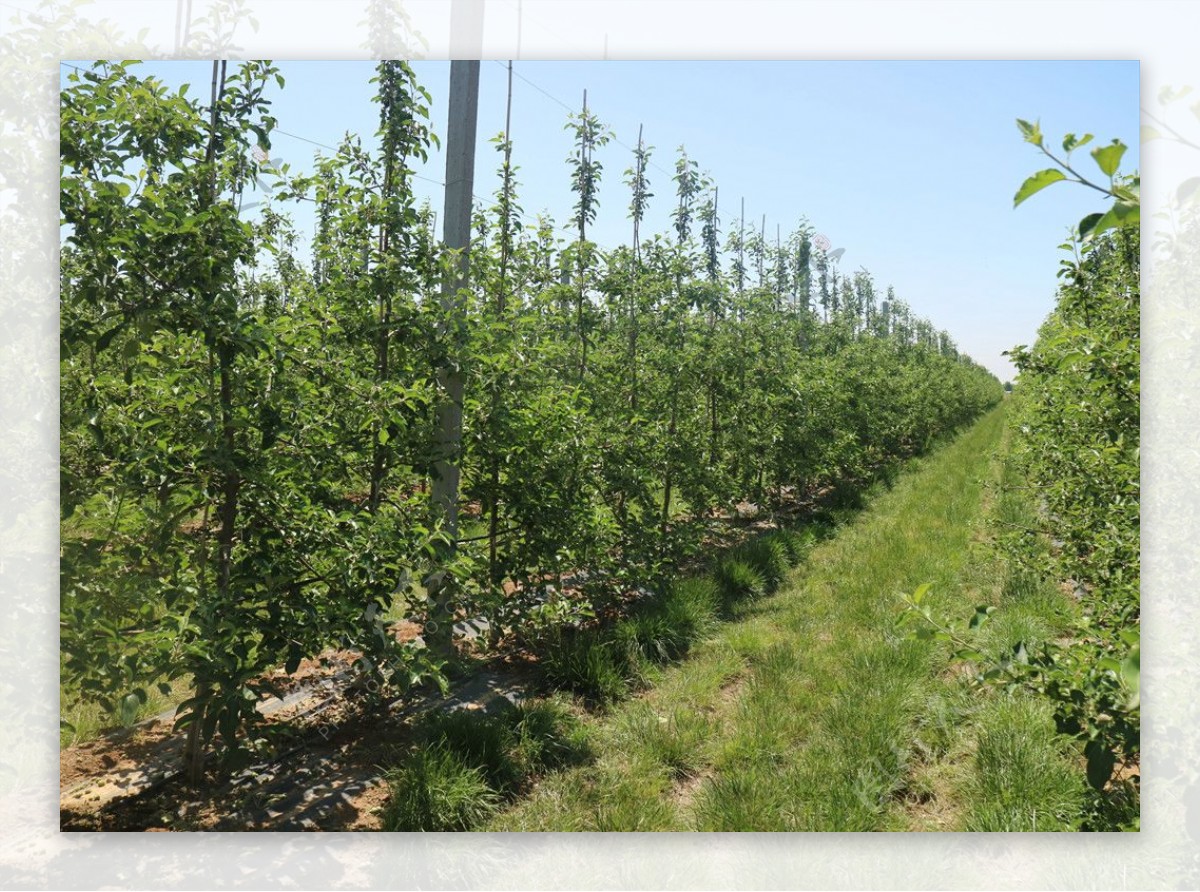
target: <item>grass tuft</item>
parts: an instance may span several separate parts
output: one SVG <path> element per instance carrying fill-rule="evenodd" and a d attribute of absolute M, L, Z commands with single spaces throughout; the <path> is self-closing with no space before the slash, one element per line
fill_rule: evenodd
<path fill-rule="evenodd" d="M 557 688 L 571 690 L 601 705 L 611 704 L 625 695 L 629 687 L 629 652 L 618 647 L 616 639 L 605 639 L 599 630 L 585 630 L 580 632 L 566 631 L 549 642 L 541 657 L 541 668 L 548 681 Z"/>
<path fill-rule="evenodd" d="M 1073 769 L 1064 756 L 1062 739 L 1056 734 L 1049 705 L 1022 697 L 1003 697 L 991 704 L 981 717 L 981 726 L 973 773 L 965 798 L 970 807 L 965 819 L 965 830 L 1014 832 L 1070 830 L 1081 811 L 1085 790 L 1079 772 Z"/>
<path fill-rule="evenodd" d="M 694 775 L 704 764 L 705 743 L 711 736 L 713 728 L 711 719 L 703 713 L 681 706 L 673 708 L 667 715 L 661 714 L 649 704 L 644 702 L 635 705 L 621 715 L 614 733 L 621 746 L 634 750 L 652 763 L 665 769 L 670 776 L 676 779 Z"/>
<path fill-rule="evenodd" d="M 446 749 L 460 757 L 465 764 L 478 770 L 492 788 L 501 791 L 512 788 L 519 777 L 519 769 L 509 754 L 516 743 L 513 727 L 512 707 L 508 706 L 502 713 L 492 714 L 463 710 L 441 713 L 431 718 L 427 729 L 428 739 L 433 746 Z"/>
<path fill-rule="evenodd" d="M 803 531 L 782 528 L 768 535 L 780 543 L 784 550 L 790 565 L 795 566 L 803 561 L 817 540 L 817 535 L 813 530 L 807 529 Z"/>
<path fill-rule="evenodd" d="M 584 761 L 591 755 L 591 746 L 587 728 L 561 697 L 519 704 L 513 712 L 513 757 L 525 775 L 534 775 Z"/>
<path fill-rule="evenodd" d="M 785 815 L 791 810 L 787 798 L 775 772 L 755 767 L 746 770 L 715 778 L 705 784 L 698 798 L 695 809 L 696 830 L 714 832 L 765 832 L 788 830 Z"/>
<path fill-rule="evenodd" d="M 437 746 L 417 753 L 403 765 L 389 772 L 385 777 L 391 788 L 391 797 L 383 812 L 382 821 L 385 830 L 406 832 L 419 831 L 433 832 L 471 830 L 492 816 L 499 806 L 499 796 L 489 785 L 479 769 L 468 765 L 460 755 L 443 746 Z"/>
<path fill-rule="evenodd" d="M 767 587 L 766 581 L 761 572 L 748 562 L 734 558 L 728 558 L 718 564 L 713 573 L 713 577 L 721 592 L 726 605 L 730 606 L 740 601 L 760 597 L 766 593 Z"/>
<path fill-rule="evenodd" d="M 765 592 L 774 591 L 783 580 L 790 566 L 788 549 L 776 534 L 767 534 L 756 538 L 742 544 L 734 552 L 731 558 L 745 563 L 754 568 L 763 578 Z"/>
<path fill-rule="evenodd" d="M 643 662 L 658 663 L 676 660 L 686 655 L 695 641 L 712 629 L 715 623 L 719 596 L 715 583 L 706 579 L 690 579 L 676 583 L 661 597 L 647 604 L 635 614 L 617 625 L 613 632 L 618 650 L 627 654 L 631 669 Z"/>

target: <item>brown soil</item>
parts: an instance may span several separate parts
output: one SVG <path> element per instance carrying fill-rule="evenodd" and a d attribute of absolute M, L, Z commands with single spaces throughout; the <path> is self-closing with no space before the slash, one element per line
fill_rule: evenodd
<path fill-rule="evenodd" d="M 684 775 L 677 780 L 670 794 L 670 801 L 675 808 L 680 811 L 685 811 L 691 807 L 696 795 L 706 780 L 713 776 L 714 772 L 711 767 L 707 767 L 698 773 Z"/>
<path fill-rule="evenodd" d="M 336 729 L 327 739 L 314 737 L 306 741 L 304 748 L 273 768 L 274 778 L 240 792 L 237 807 L 230 809 L 228 796 L 223 790 L 210 797 L 201 812 L 213 830 L 320 830 L 379 829 L 377 811 L 387 800 L 388 790 L 383 778 L 384 767 L 397 761 L 397 755 L 411 747 L 415 731 L 408 717 L 390 714 L 366 713 L 351 715 L 345 710 L 330 718 Z"/>
<path fill-rule="evenodd" d="M 97 779 L 104 775 L 132 770 L 152 759 L 156 751 L 161 748 L 163 741 L 171 736 L 171 723 L 154 721 L 150 724 L 96 739 L 60 751 L 60 789 L 68 789 L 87 779 Z"/>
<path fill-rule="evenodd" d="M 371 786 L 361 794 L 353 799 L 351 805 L 355 812 L 355 817 L 344 829 L 352 831 L 373 831 L 382 829 L 381 814 L 389 798 L 389 791 L 387 785 L 382 782 Z"/>
<path fill-rule="evenodd" d="M 413 744 L 413 717 L 430 708 L 483 708 L 495 698 L 530 689 L 530 663 L 522 660 L 496 661 L 496 669 L 472 676 L 463 683 L 459 694 L 444 704 L 435 693 L 417 693 L 387 705 L 373 705 L 353 688 L 327 689 L 319 683 L 343 670 L 358 655 L 351 651 L 329 651 L 317 660 L 306 661 L 286 682 L 295 690 L 305 681 L 316 684 L 313 694 L 265 716 L 267 724 L 281 732 L 275 747 L 276 756 L 249 770 L 232 773 L 210 768 L 207 785 L 201 790 L 189 789 L 175 770 L 182 753 L 183 735 L 171 733 L 170 722 L 155 722 L 62 751 L 60 826 L 63 830 L 102 831 L 224 830 L 341 830 L 380 829 L 379 813 L 388 798 L 383 769 Z M 417 634 L 418 628 L 406 623 L 395 629 L 398 636 Z"/>
<path fill-rule="evenodd" d="M 719 693 L 719 704 L 723 708 L 733 703 L 739 698 L 744 687 L 747 682 L 748 676 L 744 672 L 740 672 L 732 676 L 722 684 Z"/>
<path fill-rule="evenodd" d="M 147 817 L 147 806 L 152 812 L 153 825 L 157 827 L 162 816 L 156 810 L 162 797 L 144 793 L 160 786 L 174 775 L 182 753 L 184 732 L 174 733 L 173 719 L 153 719 L 129 729 L 120 729 L 60 751 L 60 802 L 63 829 L 142 829 L 140 825 Z M 278 668 L 261 677 L 283 698 L 309 688 L 312 694 L 288 705 L 272 697 L 259 705 L 267 725 L 302 735 L 319 721 L 322 727 L 337 726 L 353 707 L 344 703 L 322 709 L 318 717 L 305 716 L 324 700 L 344 695 L 345 677 L 362 654 L 352 649 L 328 650 L 315 659 L 305 659 L 291 675 Z M 399 642 L 412 640 L 420 631 L 420 627 L 408 621 L 394 624 L 391 630 Z M 124 800 L 145 800 L 150 805 L 126 805 Z M 98 813 L 112 811 L 111 815 L 100 817 Z M 92 826 L 98 821 L 105 826 Z"/>
<path fill-rule="evenodd" d="M 91 808 L 87 799 L 65 801 L 59 813 L 62 830 L 142 831 L 147 830 L 321 830 L 364 829 L 378 818 L 369 813 L 386 799 L 386 789 L 381 786 L 381 767 L 394 759 L 396 752 L 411 744 L 412 726 L 403 711 L 382 712 L 342 699 L 320 714 L 319 721 L 306 721 L 307 733 L 297 727 L 297 742 L 282 758 L 255 771 L 232 774 L 209 770 L 207 787 L 199 791 L 188 788 L 178 774 L 139 794 L 115 799 Z"/>
<path fill-rule="evenodd" d="M 1140 782 L 1140 762 L 1136 762 L 1122 763 L 1118 764 L 1109 783 L 1110 788 L 1135 779 Z"/>

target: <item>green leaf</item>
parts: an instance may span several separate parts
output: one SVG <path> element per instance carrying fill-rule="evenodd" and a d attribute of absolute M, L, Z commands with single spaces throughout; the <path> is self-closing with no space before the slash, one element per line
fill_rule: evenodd
<path fill-rule="evenodd" d="M 919 586 L 910 597 L 913 604 L 919 605 L 931 587 L 931 584 L 926 583 Z"/>
<path fill-rule="evenodd" d="M 236 745 L 236 736 L 239 724 L 237 712 L 229 705 L 224 705 L 217 719 L 217 726 L 227 746 L 232 747 Z"/>
<path fill-rule="evenodd" d="M 108 347 L 116 336 L 126 327 L 126 323 L 121 322 L 101 335 L 95 343 L 95 349 L 96 353 L 100 353 Z"/>
<path fill-rule="evenodd" d="M 1080 361 L 1088 358 L 1087 354 L 1079 351 L 1071 351 L 1062 356 L 1057 363 L 1057 368 L 1061 371 Z"/>
<path fill-rule="evenodd" d="M 969 629 L 976 629 L 989 619 L 991 615 L 996 609 L 994 606 L 984 605 L 980 605 L 975 608 L 975 613 L 969 624 Z"/>
<path fill-rule="evenodd" d="M 1177 199 L 1181 204 L 1192 198 L 1200 184 L 1200 177 L 1192 177 L 1187 179 L 1177 187 L 1176 193 Z"/>
<path fill-rule="evenodd" d="M 1078 139 L 1073 132 L 1065 136 L 1062 144 L 1064 149 L 1068 154 L 1080 147 L 1087 144 L 1093 139 L 1093 135 L 1089 133 Z"/>
<path fill-rule="evenodd" d="M 1087 759 L 1087 778 L 1089 783 L 1094 789 L 1102 790 L 1111 777 L 1116 758 L 1112 750 L 1099 739 L 1093 739 L 1088 742 L 1085 748 L 1085 755 Z"/>
<path fill-rule="evenodd" d="M 1121 159 L 1125 152 L 1127 147 L 1118 140 L 1114 139 L 1110 145 L 1094 149 L 1090 153 L 1103 173 L 1110 177 L 1114 176 L 1120 164 Z"/>
<path fill-rule="evenodd" d="M 1123 681 L 1132 693 L 1127 705 L 1128 709 L 1138 709 L 1140 705 L 1140 646 L 1135 646 L 1120 667 L 1120 674 Z"/>
<path fill-rule="evenodd" d="M 140 700 L 136 693 L 129 693 L 120 701 L 119 712 L 119 717 L 122 724 L 127 726 L 133 724 L 136 720 L 140 704 Z"/>
<path fill-rule="evenodd" d="M 1140 205 L 1140 178 L 1135 178 L 1132 182 L 1124 184 L 1114 184 L 1112 188 L 1112 193 L 1117 199 Z"/>
<path fill-rule="evenodd" d="M 1080 240 L 1085 239 L 1089 236 L 1101 219 L 1105 216 L 1104 212 L 1097 212 L 1088 215 L 1081 220 L 1078 225 L 1078 233 Z"/>
<path fill-rule="evenodd" d="M 1038 146 L 1043 146 L 1043 137 L 1040 128 L 1040 122 L 1030 123 L 1021 119 L 1017 119 L 1017 126 L 1021 131 L 1026 141 Z"/>
<path fill-rule="evenodd" d="M 974 662 L 982 662 L 986 661 L 986 657 L 982 652 L 971 649 L 961 649 L 956 651 L 953 655 L 955 659 Z"/>
<path fill-rule="evenodd" d="M 1066 175 L 1057 169 L 1049 168 L 1038 172 L 1026 179 L 1014 197 L 1014 208 L 1018 206 L 1029 197 L 1054 183 L 1067 179 Z"/>
<path fill-rule="evenodd" d="M 1125 201 L 1117 201 L 1111 209 L 1100 217 L 1084 238 L 1093 237 L 1109 229 L 1120 227 L 1138 225 L 1140 218 L 1140 205 Z"/>

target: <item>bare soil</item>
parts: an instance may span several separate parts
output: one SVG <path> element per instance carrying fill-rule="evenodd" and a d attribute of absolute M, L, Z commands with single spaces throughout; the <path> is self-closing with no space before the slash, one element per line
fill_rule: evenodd
<path fill-rule="evenodd" d="M 159 716 L 127 729 L 119 729 L 60 751 L 60 825 L 62 829 L 96 830 L 211 829 L 219 824 L 242 795 L 231 799 L 230 789 L 246 787 L 245 772 L 238 776 L 210 771 L 211 790 L 199 796 L 186 788 L 178 774 L 184 743 L 184 733 L 174 731 L 174 718 Z M 279 694 L 260 703 L 267 732 L 277 738 L 276 748 L 284 750 L 287 760 L 300 754 L 326 761 L 331 770 L 337 770 L 334 745 L 345 746 L 345 731 L 364 722 L 362 699 L 348 690 L 354 665 L 361 655 L 357 650 L 330 650 L 313 659 L 304 659 L 292 675 L 278 668 L 263 677 Z M 410 621 L 393 624 L 393 634 L 401 643 L 419 635 L 420 627 Z M 392 734 L 371 734 L 374 747 L 391 740 Z"/>

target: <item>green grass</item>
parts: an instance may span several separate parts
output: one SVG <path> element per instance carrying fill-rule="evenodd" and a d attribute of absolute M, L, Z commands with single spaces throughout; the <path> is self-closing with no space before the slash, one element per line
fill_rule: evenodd
<path fill-rule="evenodd" d="M 384 831 L 458 831 L 476 829 L 504 803 L 545 773 L 580 762 L 591 754 L 588 733 L 569 701 L 560 696 L 512 705 L 500 702 L 493 711 L 456 711 L 431 715 L 421 726 L 421 739 L 410 753 L 400 756 L 384 776 L 391 792 L 381 817 Z"/>
<path fill-rule="evenodd" d="M 561 697 L 553 697 L 548 699 L 522 702 L 515 709 L 512 717 L 513 743 L 508 755 L 516 764 L 523 779 L 583 761 L 591 754 L 587 729 L 567 700 Z"/>
<path fill-rule="evenodd" d="M 633 689 L 643 687 L 656 677 L 656 666 L 680 659 L 715 626 L 720 604 L 729 602 L 729 595 L 708 577 L 677 580 L 662 594 L 643 601 L 632 614 L 610 627 L 594 626 L 580 628 L 562 627 L 549 631 L 538 644 L 541 674 L 553 686 L 576 693 L 598 706 L 607 706 L 623 698 Z M 745 567 L 745 572 L 761 582 L 761 575 L 747 564 L 733 562 Z"/>
<path fill-rule="evenodd" d="M 383 829 L 390 831 L 459 831 L 473 829 L 493 813 L 499 805 L 500 797 L 488 784 L 481 770 L 468 764 L 463 756 L 446 747 L 432 747 L 416 753 L 402 765 L 387 774 L 386 779 L 391 789 L 391 795 L 382 815 Z"/>
<path fill-rule="evenodd" d="M 763 592 L 769 592 L 775 590 L 783 580 L 790 566 L 790 552 L 779 536 L 773 532 L 752 539 L 741 545 L 735 551 L 732 558 L 749 566 L 760 575 L 763 581 Z"/>
<path fill-rule="evenodd" d="M 614 740 L 643 753 L 653 770 L 661 769 L 674 779 L 693 776 L 703 767 L 703 743 L 714 732 L 714 723 L 706 713 L 692 710 L 680 705 L 664 716 L 644 702 L 640 701 L 622 713 L 613 730 Z"/>
<path fill-rule="evenodd" d="M 1084 806 L 1085 784 L 1076 747 L 1057 733 L 1048 703 L 1017 689 L 1011 692 L 973 690 L 962 677 L 942 689 L 942 703 L 951 710 L 944 728 L 929 723 L 925 737 L 932 742 L 930 763 L 940 775 L 944 796 L 955 804 L 954 829 L 989 831 L 1075 830 Z M 1065 636 L 1078 621 L 1078 606 L 1039 575 L 1020 568 L 994 548 L 973 563 L 970 581 L 980 600 L 997 608 L 991 619 L 969 635 L 972 645 L 993 662 L 1011 655 L 1020 646 L 1031 652 L 1042 642 Z M 993 533 L 1004 535 L 1039 525 L 1031 495 L 1006 461 L 998 468 L 991 515 Z"/>
<path fill-rule="evenodd" d="M 740 601 L 760 597 L 767 592 L 767 580 L 761 570 L 745 560 L 732 556 L 719 563 L 712 573 L 723 597 L 727 609 Z"/>
<path fill-rule="evenodd" d="M 509 793 L 529 777 L 583 759 L 589 750 L 586 730 L 569 701 L 558 696 L 545 699 L 527 701 L 513 706 L 502 700 L 489 711 L 460 710 L 432 715 L 423 725 L 424 746 L 443 748 L 461 757 L 465 764 L 480 771 L 491 787 L 500 792 Z"/>
<path fill-rule="evenodd" d="M 632 668 L 645 663 L 660 663 L 677 659 L 687 654 L 693 642 L 707 634 L 715 625 L 720 595 L 715 584 L 707 578 L 679 580 L 662 595 L 646 603 L 630 617 L 618 623 L 612 634 L 618 647 L 623 649 Z"/>
<path fill-rule="evenodd" d="M 520 777 L 519 765 L 510 754 L 516 743 L 513 722 L 508 714 L 511 709 L 500 715 L 480 714 L 465 710 L 437 714 L 429 722 L 426 732 L 433 749 L 445 749 L 461 759 L 464 765 L 477 771 L 491 789 L 502 792 L 511 789 Z"/>
<path fill-rule="evenodd" d="M 111 713 L 97 702 L 82 699 L 78 693 L 66 687 L 60 687 L 60 748 L 65 748 L 89 741 L 112 729 L 128 728 L 144 720 L 172 709 L 192 695 L 191 680 L 189 676 L 171 681 L 171 694 L 165 695 L 159 691 L 156 684 L 146 686 L 147 699 L 145 703 L 135 702 L 136 698 L 128 699 L 126 708 Z"/>
<path fill-rule="evenodd" d="M 869 496 L 866 509 L 842 522 L 832 538 L 777 536 L 740 547 L 716 563 L 710 576 L 730 619 L 693 643 L 687 660 L 663 667 L 655 686 L 592 717 L 596 759 L 546 778 L 531 795 L 496 814 L 484 827 L 491 830 L 814 830 L 971 829 L 1007 825 L 1057 829 L 1077 802 L 1078 774 L 1040 707 L 1018 698 L 980 696 L 948 663 L 948 645 L 912 637 L 899 625 L 900 595 L 928 582 L 935 618 L 961 628 L 979 603 L 1010 601 L 1021 608 L 983 627 L 990 650 L 1059 633 L 1061 601 L 1026 580 L 1010 579 L 988 551 L 988 516 L 1014 507 L 998 504 L 1003 407 Z M 1013 764 L 998 772 L 993 763 L 1007 757 Z"/>
<path fill-rule="evenodd" d="M 556 688 L 577 693 L 594 703 L 602 706 L 620 699 L 629 689 L 632 671 L 637 667 L 631 666 L 627 642 L 620 642 L 604 630 L 594 629 L 574 629 L 569 627 L 557 631 L 550 639 L 542 642 L 540 648 L 540 669 L 547 681 Z"/>
<path fill-rule="evenodd" d="M 1080 814 L 1085 790 L 1078 773 L 1065 758 L 1064 742 L 1057 737 L 1048 705 L 1028 698 L 1001 698 L 982 715 L 972 774 L 963 792 L 967 808 L 963 829 L 978 831 L 1042 831 L 1071 829 Z"/>

